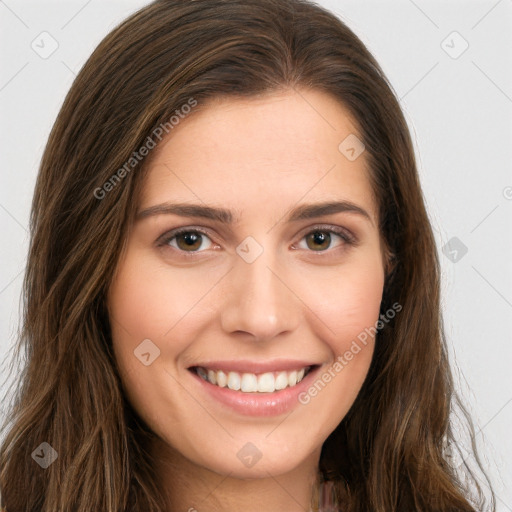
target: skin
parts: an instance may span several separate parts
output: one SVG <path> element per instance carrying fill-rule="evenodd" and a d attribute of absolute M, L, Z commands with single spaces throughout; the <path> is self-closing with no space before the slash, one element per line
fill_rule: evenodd
<path fill-rule="evenodd" d="M 371 190 L 364 152 L 352 162 L 337 147 L 349 135 L 359 133 L 347 110 L 326 93 L 312 90 L 288 90 L 252 99 L 217 99 L 187 116 L 155 150 L 138 205 L 139 211 L 161 203 L 186 203 L 231 209 L 236 221 L 229 225 L 216 220 L 167 214 L 149 215 L 134 222 L 108 298 L 115 354 L 128 401 L 159 438 L 151 449 L 158 460 L 156 468 L 162 487 L 168 491 L 169 510 L 301 512 L 308 510 L 323 442 L 345 416 L 356 397 L 368 372 L 374 346 L 374 338 L 306 405 L 298 404 L 292 412 L 274 417 L 248 417 L 234 412 L 203 394 L 187 368 L 197 361 L 226 359 L 237 360 L 307 359 L 322 365 L 322 373 L 346 352 L 359 334 L 378 321 L 384 283 L 383 245 L 378 228 L 377 205 Z M 288 222 L 285 217 L 298 205 L 334 201 L 348 200 L 364 209 L 370 218 L 351 212 L 332 213 L 315 218 Z M 163 235 L 178 227 L 202 228 L 209 232 L 189 251 L 181 236 L 159 246 Z M 325 236 L 335 226 L 347 230 L 358 240 L 352 246 L 335 234 L 325 242 L 306 241 L 317 225 Z M 235 250 L 248 235 L 254 238 L 264 251 L 253 263 L 247 263 Z M 144 339 L 150 339 L 161 353 L 149 366 L 143 365 L 133 352 Z M 241 463 L 236 453 L 249 441 L 263 454 L 260 460 L 250 468 Z"/>

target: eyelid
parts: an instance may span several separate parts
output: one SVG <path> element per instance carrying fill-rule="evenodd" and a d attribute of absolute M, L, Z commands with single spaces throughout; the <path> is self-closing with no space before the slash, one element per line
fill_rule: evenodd
<path fill-rule="evenodd" d="M 316 231 L 322 231 L 331 232 L 338 235 L 343 238 L 346 243 L 356 244 L 358 241 L 357 237 L 349 230 L 346 228 L 339 226 L 327 224 L 315 224 L 317 225 L 309 226 L 300 232 L 299 237 L 299 242 L 306 235 Z"/>
<path fill-rule="evenodd" d="M 156 244 L 160 247 L 166 246 L 171 248 L 178 253 L 186 257 L 192 257 L 206 251 L 184 251 L 173 247 L 169 245 L 169 241 L 183 233 L 196 232 L 208 237 L 213 244 L 217 244 L 214 240 L 210 231 L 206 228 L 195 226 L 183 226 L 165 232 L 157 239 Z M 333 233 L 341 237 L 344 242 L 342 245 L 358 245 L 358 238 L 348 229 L 340 226 L 325 224 L 314 224 L 316 225 L 306 227 L 299 233 L 297 242 L 292 243 L 292 249 L 295 244 L 300 242 L 307 235 L 317 231 L 323 231 Z M 335 249 L 329 249 L 322 251 L 307 251 L 309 252 L 319 254 L 330 252 Z"/>
<path fill-rule="evenodd" d="M 165 232 L 157 239 L 156 244 L 159 246 L 163 246 L 168 245 L 168 242 L 177 236 L 183 233 L 196 232 L 201 234 L 209 238 L 212 243 L 213 244 L 217 243 L 212 239 L 212 235 L 209 230 L 201 227 L 191 226 L 185 226 L 177 228 Z M 191 254 L 198 253 L 204 251 L 183 251 L 179 250 L 177 251 L 183 254 Z"/>

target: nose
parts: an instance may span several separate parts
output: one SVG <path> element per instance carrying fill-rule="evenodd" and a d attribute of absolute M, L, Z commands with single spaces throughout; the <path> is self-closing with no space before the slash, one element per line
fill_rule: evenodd
<path fill-rule="evenodd" d="M 228 333 L 248 333 L 257 341 L 266 341 L 284 333 L 288 333 L 296 329 L 300 319 L 300 301 L 294 296 L 290 273 L 278 269 L 264 253 L 255 262 L 248 263 L 239 258 L 227 276 L 228 280 L 224 291 L 224 300 L 221 306 L 221 322 L 223 330 Z"/>

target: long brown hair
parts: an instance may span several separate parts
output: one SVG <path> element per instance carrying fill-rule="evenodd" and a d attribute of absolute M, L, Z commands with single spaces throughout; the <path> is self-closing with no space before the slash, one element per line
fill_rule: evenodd
<path fill-rule="evenodd" d="M 249 97 L 289 89 L 310 88 L 326 92 L 346 106 L 359 126 L 379 211 L 380 232 L 394 258 L 385 282 L 382 313 L 397 301 L 403 310 L 379 332 L 369 373 L 352 409 L 324 444 L 320 461 L 321 479 L 332 481 L 344 511 L 480 511 L 485 504 L 484 492 L 467 464 L 461 465 L 465 478 L 449 464 L 445 446 L 456 446 L 449 418 L 457 402 L 447 355 L 440 306 L 440 271 L 435 241 L 425 207 L 409 132 L 398 102 L 381 68 L 356 35 L 334 15 L 306 0 L 158 0 L 132 15 L 103 40 L 76 77 L 53 127 L 41 163 L 31 211 L 31 241 L 24 285 L 24 321 L 17 349 L 26 351 L 15 399 L 4 427 L 7 433 L 0 450 L 2 504 L 11 512 L 161 511 L 165 509 L 148 449 L 152 434 L 124 398 L 113 354 L 105 299 L 129 230 L 149 157 L 127 169 L 126 164 L 154 131 L 178 111 L 192 99 L 202 108 L 212 98 L 229 95 Z M 45 470 L 35 463 L 31 455 L 44 441 L 59 455 Z"/>

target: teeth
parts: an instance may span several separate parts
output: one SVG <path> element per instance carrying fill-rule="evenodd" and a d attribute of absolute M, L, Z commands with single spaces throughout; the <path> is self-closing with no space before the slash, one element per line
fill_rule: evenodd
<path fill-rule="evenodd" d="M 298 371 L 294 370 L 289 372 L 285 371 L 277 372 L 269 372 L 257 375 L 252 373 L 248 373 L 228 372 L 228 374 L 220 370 L 218 371 L 197 367 L 196 372 L 200 377 L 214 385 L 221 387 L 227 387 L 232 390 L 246 392 L 253 392 L 268 393 L 281 390 L 287 387 L 292 387 L 299 383 L 304 377 L 308 368 L 303 368 Z"/>
<path fill-rule="evenodd" d="M 272 392 L 276 389 L 275 386 L 275 381 L 273 373 L 264 373 L 258 377 L 258 387 L 257 392 Z"/>
<path fill-rule="evenodd" d="M 240 390 L 241 386 L 241 379 L 239 374 L 235 372 L 229 372 L 228 376 L 227 385 L 228 388 L 234 390 Z"/>
<path fill-rule="evenodd" d="M 222 371 L 218 371 L 216 377 L 217 381 L 217 385 L 221 387 L 226 387 L 227 385 L 227 379 L 228 381 L 226 374 Z"/>
<path fill-rule="evenodd" d="M 282 371 L 284 372 L 279 372 L 275 380 L 275 388 L 276 390 L 280 390 L 286 388 L 288 385 L 288 376 L 287 372 Z"/>
<path fill-rule="evenodd" d="M 241 386 L 240 387 L 241 391 L 246 392 L 254 392 L 258 390 L 258 381 L 256 375 L 247 373 L 242 374 Z"/>

